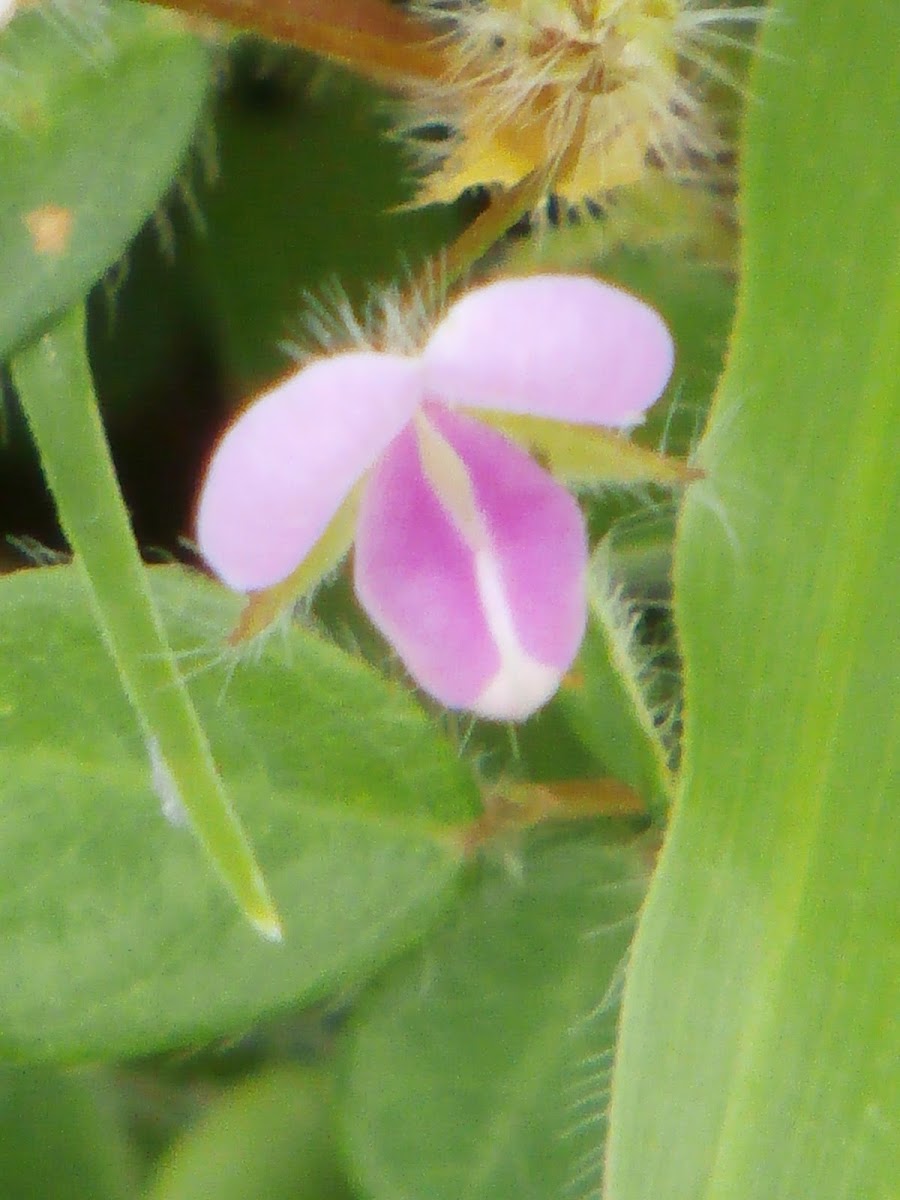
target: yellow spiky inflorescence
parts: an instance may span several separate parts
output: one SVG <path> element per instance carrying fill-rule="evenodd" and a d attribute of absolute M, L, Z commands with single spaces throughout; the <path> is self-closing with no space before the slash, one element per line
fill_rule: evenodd
<path fill-rule="evenodd" d="M 449 139 L 420 143 L 426 173 L 418 203 L 450 200 L 473 185 L 510 187 L 535 170 L 545 170 L 554 192 L 574 204 L 638 181 L 650 166 L 678 175 L 696 176 L 697 162 L 723 149 L 701 103 L 698 80 L 704 73 L 723 78 L 714 54 L 720 45 L 736 44 L 728 29 L 760 18 L 761 8 L 703 7 L 703 0 L 423 0 L 418 11 L 443 22 L 447 71 L 442 81 L 426 87 L 414 101 L 414 124 L 449 128 Z"/>

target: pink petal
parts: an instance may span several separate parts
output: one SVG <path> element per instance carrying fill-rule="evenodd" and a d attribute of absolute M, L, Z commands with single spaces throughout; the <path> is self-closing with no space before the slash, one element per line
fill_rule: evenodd
<path fill-rule="evenodd" d="M 411 426 L 393 443 L 371 477 L 362 501 L 357 534 L 355 568 L 357 593 L 372 619 L 395 647 L 406 666 L 421 687 L 450 708 L 468 709 L 491 719 L 523 720 L 550 698 L 576 654 L 584 631 L 587 546 L 582 515 L 572 498 L 519 449 L 486 426 L 429 405 L 429 418 L 466 466 L 486 537 L 481 546 L 474 546 L 465 519 L 455 520 L 424 475 L 416 433 Z"/>
<path fill-rule="evenodd" d="M 201 553 L 216 573 L 232 587 L 245 591 L 267 587 L 287 577 L 306 556 L 356 482 L 410 420 L 421 400 L 419 362 L 378 353 L 346 353 L 313 363 L 252 405 L 232 426 L 215 451 L 201 492 L 197 520 L 197 539 Z"/>
<path fill-rule="evenodd" d="M 428 342 L 422 356 L 428 397 L 450 404 L 531 414 L 569 422 L 624 427 L 635 424 L 663 391 L 673 368 L 674 352 L 671 337 L 661 317 L 652 308 L 628 293 L 585 276 L 546 275 L 499 281 L 469 292 L 453 305 Z"/>

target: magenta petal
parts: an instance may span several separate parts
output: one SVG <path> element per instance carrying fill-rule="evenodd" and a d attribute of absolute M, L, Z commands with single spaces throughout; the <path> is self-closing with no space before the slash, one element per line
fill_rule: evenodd
<path fill-rule="evenodd" d="M 350 353 L 314 362 L 251 406 L 231 427 L 215 451 L 201 492 L 197 520 L 197 539 L 202 556 L 228 584 L 243 591 L 267 587 L 286 577 L 306 556 L 356 482 L 411 419 L 422 397 L 418 362 L 378 353 Z"/>
<path fill-rule="evenodd" d="M 581 513 L 571 497 L 519 449 L 497 433 L 466 418 L 429 406 L 429 417 L 466 466 L 487 539 L 479 548 L 470 544 L 423 474 L 416 435 L 411 427 L 396 440 L 370 478 L 362 503 L 357 534 L 355 569 L 357 591 L 371 618 L 395 647 L 416 682 L 445 705 L 497 719 L 522 720 L 550 698 L 577 653 L 585 625 L 586 538 Z"/>
<path fill-rule="evenodd" d="M 499 657 L 481 610 L 474 567 L 474 558 L 424 478 L 420 464 L 416 434 L 410 426 L 395 440 L 367 482 L 358 518 L 355 557 L 356 592 L 373 621 L 395 647 L 412 675 L 425 689 L 451 708 L 468 708 L 499 667 Z"/>
<path fill-rule="evenodd" d="M 518 636 L 524 650 L 538 661 L 553 667 L 561 675 L 569 668 L 580 646 L 586 622 L 587 539 L 583 516 L 574 498 L 528 455 L 497 432 L 473 420 L 429 404 L 428 416 L 466 464 L 479 508 L 484 516 Z"/>
<path fill-rule="evenodd" d="M 453 305 L 428 342 L 422 356 L 428 397 L 448 404 L 501 410 L 570 422 L 622 427 L 635 424 L 663 391 L 673 368 L 674 350 L 669 330 L 655 310 L 628 293 L 585 276 L 547 275 L 500 281 L 469 292 Z"/>

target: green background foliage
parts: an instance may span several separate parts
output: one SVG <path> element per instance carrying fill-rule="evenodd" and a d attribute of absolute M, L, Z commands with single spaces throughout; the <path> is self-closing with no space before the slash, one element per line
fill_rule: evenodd
<path fill-rule="evenodd" d="M 497 1197 L 628 1200 L 890 1200 L 898 1178 L 898 905 L 896 639 L 900 305 L 897 53 L 893 5 L 783 2 L 763 28 L 744 126 L 737 299 L 729 270 L 692 256 L 687 238 L 597 236 L 589 223 L 517 239 L 497 262 L 599 269 L 659 305 L 677 336 L 674 388 L 640 435 L 686 452 L 695 442 L 723 359 L 710 425 L 695 454 L 707 477 L 690 488 L 676 528 L 668 501 L 634 493 L 585 498 L 623 600 L 635 606 L 633 635 L 658 687 L 647 711 L 684 738 L 672 812 L 653 727 L 637 715 L 603 629 L 604 602 L 573 677 L 549 709 L 516 733 L 438 714 L 416 695 L 335 582 L 308 617 L 237 654 L 223 647 L 240 601 L 193 569 L 137 568 L 134 583 L 159 611 L 226 790 L 239 812 L 286 927 L 282 946 L 262 942 L 209 871 L 189 829 L 166 821 L 141 725 L 128 703 L 77 563 L 0 576 L 0 1111 L 0 1200 L 295 1196 L 314 1200 Z M 93 288 L 87 349 L 132 520 L 179 558 L 202 460 L 231 411 L 286 367 L 283 340 L 305 340 L 300 308 L 336 276 L 352 300 L 449 242 L 466 210 L 397 211 L 411 191 L 378 94 L 302 54 L 200 30 L 153 6 L 119 2 L 73 19 L 65 6 L 21 14 L 0 36 L 0 355 L 20 381 L 36 340 Z M 530 831 L 503 804 L 506 784 L 596 779 L 608 772 L 633 785 L 651 816 L 560 821 Z M 0 496 L 1 531 L 65 545 L 37 502 L 16 408 L 11 409 Z M 61 253 L 38 252 L 25 215 L 48 203 L 73 213 Z M 108 598 L 122 580 L 88 552 L 81 561 Z M 103 439 L 66 464 L 93 479 Z M 161 652 L 153 640 L 134 643 L 133 666 Z M 44 397 L 46 421 L 66 402 L 65 386 Z M 143 485 L 128 470 L 134 454 L 149 462 Z M 78 526 L 90 552 L 100 545 L 88 519 Z M 61 523 L 71 534 L 73 513 L 58 493 Z M 684 710 L 679 709 L 678 651 L 684 659 Z M 499 833 L 485 842 L 482 803 Z M 668 564 L 675 563 L 673 644 Z"/>
<path fill-rule="evenodd" d="M 608 1091 L 621 971 L 643 892 L 646 867 L 633 847 L 606 845 L 594 832 L 575 837 L 538 838 L 504 862 L 488 866 L 470 890 L 456 921 L 383 980 L 358 1012 L 350 1039 L 344 1087 L 346 1136 L 370 1194 L 406 1200 L 413 1197 L 535 1198 L 564 1194 L 576 1178 L 586 1194 L 601 1178 L 604 1103 Z"/>

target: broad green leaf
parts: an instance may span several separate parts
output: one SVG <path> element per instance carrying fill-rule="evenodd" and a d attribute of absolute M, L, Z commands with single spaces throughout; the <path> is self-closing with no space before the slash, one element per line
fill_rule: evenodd
<path fill-rule="evenodd" d="M 280 920 L 252 850 L 220 778 L 204 732 L 169 647 L 149 590 L 98 412 L 86 345 L 83 310 L 78 306 L 12 359 L 12 374 L 53 496 L 62 528 L 84 578 L 99 625 L 157 771 L 178 791 L 192 827 L 210 860 L 246 916 L 266 938 L 281 939 Z"/>
<path fill-rule="evenodd" d="M 174 568 L 149 569 L 154 596 L 185 669 L 196 671 L 191 688 L 227 788 L 244 816 L 285 922 L 284 944 L 275 947 L 255 935 L 200 863 L 190 834 L 163 819 L 160 801 L 177 817 L 177 796 L 152 765 L 96 626 L 77 570 L 60 566 L 0 578 L 0 734 L 4 765 L 0 799 L 0 1053 L 29 1058 L 111 1057 L 218 1036 L 353 980 L 420 935 L 452 895 L 461 860 L 456 826 L 471 819 L 478 801 L 470 773 L 403 690 L 307 632 L 286 629 L 250 661 L 222 655 L 222 637 L 235 621 L 241 601 L 218 586 Z"/>
<path fill-rule="evenodd" d="M 211 1105 L 197 1125 L 174 1143 L 162 1162 L 144 1200 L 198 1200 L 201 1196 L 226 1200 L 352 1200 L 353 1194 L 338 1160 L 331 1102 L 327 1082 L 300 1065 L 278 1065 L 236 1085 Z"/>
<path fill-rule="evenodd" d="M 130 1200 L 134 1193 L 136 1171 L 108 1082 L 103 1076 L 87 1073 L 62 1072 L 45 1068 L 7 1067 L 0 1069 L 0 1194 L 7 1200 Z"/>
<path fill-rule="evenodd" d="M 676 559 L 676 601 L 686 668 L 684 770 L 673 823 L 637 937 L 627 984 L 612 1106 L 606 1200 L 857 1200 L 896 1198 L 898 1182 L 900 867 L 897 679 L 896 600 L 900 591 L 898 446 L 900 442 L 900 270 L 898 228 L 900 97 L 895 5 L 784 1 L 765 32 L 746 133 L 743 280 L 730 359 L 699 460 L 710 479 L 687 496 Z"/>
<path fill-rule="evenodd" d="M 620 976 L 644 887 L 645 868 L 635 848 L 603 843 L 597 826 L 532 839 L 517 862 L 487 863 L 473 880 L 454 922 L 419 952 L 393 969 L 356 1014 L 346 1065 L 344 1123 L 355 1166 L 374 1200 L 489 1200 L 532 1200 L 593 1194 L 602 1171 L 602 1147 Z"/>
<path fill-rule="evenodd" d="M 79 300 L 109 265 L 120 257 L 134 233 L 155 208 L 171 184 L 191 140 L 206 99 L 211 68 L 208 53 L 179 16 L 135 4 L 118 3 L 103 14 L 99 27 L 86 33 L 77 21 L 61 20 L 50 11 L 23 11 L 3 33 L 0 51 L 0 360 L 56 312 Z"/>

